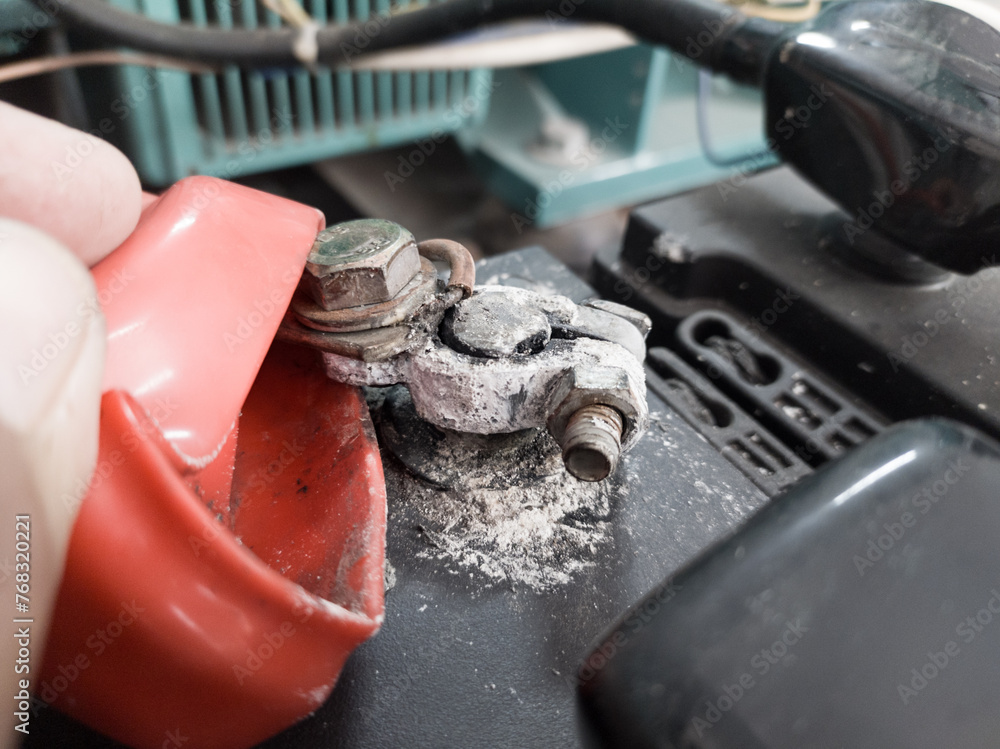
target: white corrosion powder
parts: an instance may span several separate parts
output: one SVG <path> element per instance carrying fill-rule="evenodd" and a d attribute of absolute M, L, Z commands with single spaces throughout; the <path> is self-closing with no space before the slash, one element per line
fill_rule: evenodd
<path fill-rule="evenodd" d="M 564 471 L 557 448 L 537 456 L 552 473 L 541 476 L 536 475 L 522 485 L 511 484 L 511 477 L 494 474 L 490 481 L 472 481 L 473 486 L 445 489 L 436 488 L 419 481 L 407 481 L 403 496 L 398 500 L 426 546 L 417 556 L 443 561 L 455 572 L 481 573 L 493 584 L 522 585 L 537 590 L 544 590 L 567 583 L 575 572 L 596 564 L 601 548 L 610 538 L 610 482 L 590 483 L 579 481 Z M 509 465 L 509 472 L 516 472 L 516 465 Z"/>

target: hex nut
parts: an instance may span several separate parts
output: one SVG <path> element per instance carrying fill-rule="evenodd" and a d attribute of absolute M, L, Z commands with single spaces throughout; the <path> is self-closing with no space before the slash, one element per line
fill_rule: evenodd
<path fill-rule="evenodd" d="M 417 274 L 421 268 L 419 252 L 413 234 L 397 224 L 381 219 L 363 219 L 334 225 L 319 233 L 307 260 L 302 286 L 318 305 L 329 311 L 382 303 L 393 299 Z"/>
<path fill-rule="evenodd" d="M 548 420 L 548 431 L 561 446 L 564 441 L 567 427 L 573 415 L 587 406 L 598 405 L 610 407 L 619 413 L 622 419 L 622 450 L 627 451 L 637 441 L 648 425 L 648 406 L 646 400 L 645 376 L 641 366 L 632 356 L 623 357 L 621 368 L 596 366 L 586 367 L 576 366 L 564 381 L 555 407 Z"/>

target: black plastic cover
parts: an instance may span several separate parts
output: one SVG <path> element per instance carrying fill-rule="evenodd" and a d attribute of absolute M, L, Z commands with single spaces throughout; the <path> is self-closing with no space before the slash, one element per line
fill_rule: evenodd
<path fill-rule="evenodd" d="M 809 477 L 756 514 L 741 530 L 708 550 L 653 591 L 610 630 L 580 668 L 582 705 L 599 744 L 610 747 L 687 747 L 755 749 L 996 747 L 1000 731 L 1000 518 L 1000 450 L 995 442 L 966 426 L 938 419 L 899 424 Z"/>
<path fill-rule="evenodd" d="M 778 47 L 765 71 L 766 129 L 778 154 L 848 211 L 852 218 L 843 224 L 844 239 L 851 245 L 872 227 L 912 252 L 943 267 L 967 273 L 977 271 L 1000 237 L 1000 57 L 1000 30 L 951 6 L 920 0 L 879 0 L 870 2 L 835 3 Z"/>

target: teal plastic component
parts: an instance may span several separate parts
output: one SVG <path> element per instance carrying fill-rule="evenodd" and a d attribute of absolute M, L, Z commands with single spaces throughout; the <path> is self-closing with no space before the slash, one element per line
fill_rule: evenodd
<path fill-rule="evenodd" d="M 88 74 L 85 79 L 93 129 L 117 143 L 130 156 L 145 184 L 162 186 L 195 173 L 232 178 L 364 150 L 376 149 L 449 133 L 480 123 L 487 113 L 492 89 L 491 70 L 364 72 L 326 69 L 268 69 L 244 71 L 232 66 L 217 74 L 190 74 L 178 71 L 122 66 Z M 251 27 L 279 26 L 279 17 L 269 10 L 260 10 L 253 0 L 111 0 L 114 4 L 161 21 Z M 368 20 L 377 34 L 379 15 L 389 12 L 390 0 L 305 0 L 303 6 L 318 22 Z M 426 5 L 428 0 L 414 0 L 413 5 Z"/>
<path fill-rule="evenodd" d="M 755 158 L 735 167 L 719 167 L 706 158 L 699 141 L 696 116 L 698 69 L 689 61 L 652 46 L 634 47 L 542 66 L 526 71 L 497 71 L 492 109 L 483 127 L 463 142 L 491 189 L 508 204 L 516 229 L 531 224 L 542 228 L 583 216 L 670 195 L 776 163 L 774 156 L 764 153 L 763 112 L 760 92 L 716 80 L 707 117 L 714 151 L 728 157 L 756 154 Z M 545 110 L 537 104 L 537 87 L 540 83 L 566 114 L 586 124 L 590 140 L 566 153 L 562 163 L 539 157 L 538 142 Z"/>
<path fill-rule="evenodd" d="M 27 0 L 0 0 L 0 56 L 11 55 L 20 52 L 29 41 L 37 36 L 39 30 L 51 24 L 51 19 L 49 15 Z"/>

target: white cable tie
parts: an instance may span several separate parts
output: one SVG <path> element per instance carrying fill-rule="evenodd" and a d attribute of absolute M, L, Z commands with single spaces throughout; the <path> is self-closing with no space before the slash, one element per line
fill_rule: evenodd
<path fill-rule="evenodd" d="M 293 44 L 293 53 L 298 60 L 306 67 L 312 67 L 317 63 L 319 50 L 318 45 L 318 34 L 321 26 L 314 20 L 311 19 L 299 28 L 298 33 Z"/>

